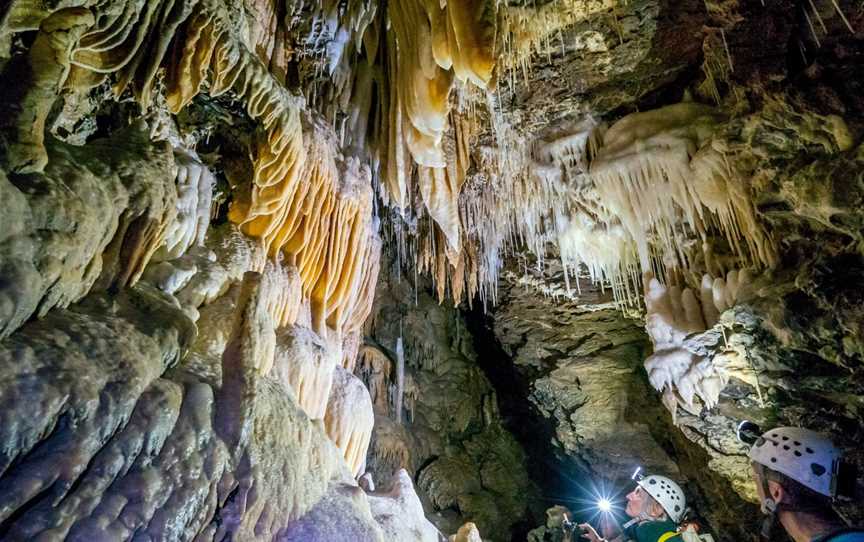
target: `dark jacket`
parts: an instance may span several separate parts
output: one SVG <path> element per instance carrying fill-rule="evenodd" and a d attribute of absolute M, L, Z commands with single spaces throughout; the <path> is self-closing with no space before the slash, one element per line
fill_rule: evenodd
<path fill-rule="evenodd" d="M 665 521 L 648 521 L 632 525 L 623 531 L 626 537 L 637 542 L 658 542 L 661 536 L 669 532 L 676 532 L 677 528 L 676 524 L 669 520 Z M 682 538 L 678 533 L 676 535 L 667 539 L 670 542 L 681 542 Z"/>

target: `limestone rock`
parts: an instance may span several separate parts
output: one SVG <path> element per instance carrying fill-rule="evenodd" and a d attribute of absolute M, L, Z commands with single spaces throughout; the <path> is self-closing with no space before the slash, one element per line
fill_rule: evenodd
<path fill-rule="evenodd" d="M 342 452 L 354 476 L 362 474 L 366 461 L 366 456 L 374 425 L 374 414 L 370 397 L 367 389 L 361 381 L 340 366 L 336 365 L 324 421 L 327 433 Z"/>
<path fill-rule="evenodd" d="M 507 540 L 535 497 L 533 485 L 525 469 L 525 457 L 519 445 L 505 426 L 498 407 L 496 394 L 487 378 L 476 364 L 478 355 L 474 350 L 472 338 L 461 315 L 453 309 L 439 306 L 427 291 L 416 291 L 417 305 L 404 303 L 403 299 L 413 299 L 415 295 L 406 281 L 399 282 L 393 275 L 384 275 L 378 289 L 372 334 L 378 352 L 369 357 L 370 366 L 391 364 L 395 366 L 359 373 L 366 378 L 380 379 L 371 384 L 378 392 L 376 427 L 370 448 L 368 469 L 382 484 L 402 468 L 416 476 L 418 492 L 425 503 L 430 518 L 442 532 L 454 533 L 468 520 L 475 523 L 486 540 Z M 396 368 L 399 337 L 404 339 L 405 373 L 405 408 L 410 414 L 399 419 L 394 412 L 397 403 Z"/>
<path fill-rule="evenodd" d="M 593 311 L 582 309 L 574 303 L 556 303 L 521 285 L 508 285 L 507 293 L 494 314 L 494 336 L 512 357 L 517 370 L 527 382 L 530 390 L 528 398 L 543 417 L 549 419 L 553 428 L 555 446 L 573 467 L 584 468 L 609 480 L 625 479 L 638 464 L 649 470 L 674 474 L 678 468 L 651 434 L 650 413 L 639 411 L 636 399 L 646 392 L 639 365 L 646 349 L 645 338 L 641 330 L 613 309 Z"/>
<path fill-rule="evenodd" d="M 425 518 L 423 507 L 415 491 L 411 478 L 403 468 L 395 474 L 389 491 L 368 494 L 372 513 L 381 526 L 386 540 L 416 540 L 420 542 L 440 542 L 445 539 L 438 530 Z"/>
<path fill-rule="evenodd" d="M 150 142 L 142 125 L 137 124 L 106 140 L 98 140 L 80 148 L 49 140 L 48 149 L 49 162 L 43 173 L 35 173 L 8 178 L 0 173 L 0 184 L 10 203 L 9 213 L 4 213 L 4 245 L 11 251 L 3 257 L 5 267 L 9 269 L 9 280 L 3 282 L 3 312 L 0 316 L 0 336 L 6 336 L 34 314 L 44 316 L 52 307 L 65 307 L 81 298 L 95 286 L 101 288 L 123 286 L 135 283 L 160 243 L 166 226 L 173 218 L 176 195 L 171 178 L 172 158 L 166 146 Z"/>
<path fill-rule="evenodd" d="M 257 377 L 238 380 L 238 360 L 226 360 L 232 367 L 219 387 L 198 378 L 193 367 L 182 364 L 170 371 L 193 340 L 194 327 L 169 298 L 145 285 L 116 297 L 93 296 L 73 309 L 53 312 L 42 321 L 30 323 L 0 345 L 2 370 L 8 373 L 0 396 L 4 404 L 2 484 L 5 488 L 0 509 L 8 533 L 16 538 L 42 535 L 80 537 L 109 533 L 113 539 L 131 538 L 136 531 L 158 538 L 185 539 L 231 532 L 247 540 L 268 540 L 293 531 L 291 526 L 308 512 L 335 519 L 346 515 L 356 519 L 342 540 L 357 540 L 348 535 L 359 532 L 376 541 L 378 530 L 358 487 L 345 499 L 338 488 L 352 481 L 340 455 L 320 426 L 312 423 L 278 383 Z M 252 354 L 248 347 L 236 348 L 229 341 L 228 356 Z M 238 391 L 255 400 L 251 402 L 236 401 Z M 327 508 L 333 498 L 342 504 Z"/>

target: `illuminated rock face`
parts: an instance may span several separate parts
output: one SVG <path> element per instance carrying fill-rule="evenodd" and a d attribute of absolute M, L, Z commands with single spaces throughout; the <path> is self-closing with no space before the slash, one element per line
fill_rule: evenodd
<path fill-rule="evenodd" d="M 716 406 L 721 392 L 728 382 L 730 375 L 725 368 L 688 350 L 685 346 L 687 336 L 703 332 L 717 323 L 719 315 L 743 299 L 738 295 L 743 286 L 749 286 L 752 278 L 748 270 L 732 270 L 726 277 L 713 279 L 707 274 L 703 276 L 698 299 L 692 288 L 673 286 L 665 287 L 649 273 L 645 277 L 646 330 L 654 345 L 654 353 L 645 360 L 645 367 L 652 386 L 663 394 L 663 401 L 672 414 L 674 423 L 679 403 L 687 411 L 698 415 L 702 407 L 693 401 L 701 402 L 708 409 Z M 755 381 L 737 374 L 743 381 Z"/>
<path fill-rule="evenodd" d="M 404 469 L 399 471 L 394 475 L 392 486 L 388 491 L 370 494 L 369 499 L 373 516 L 378 519 L 386 540 L 417 540 L 421 542 L 439 542 L 443 537 L 439 531 L 425 518 L 422 503 L 415 492 L 412 479 Z"/>
<path fill-rule="evenodd" d="M 136 532 L 149 532 L 151 536 L 183 539 L 227 529 L 252 539 L 269 539 L 305 513 L 327 490 L 328 480 L 350 480 L 338 452 L 274 384 L 254 377 L 254 360 L 243 356 L 256 352 L 249 344 L 253 330 L 248 321 L 237 322 L 222 365 L 222 387 L 217 387 L 194 369 L 181 363 L 170 374 L 164 371 L 182 358 L 196 331 L 166 296 L 141 285 L 119 297 L 96 296 L 72 310 L 58 312 L 16 334 L 3 345 L 4 395 L 4 486 L 4 523 L 14 538 L 49 534 L 53 536 L 83 536 L 101 531 L 116 539 L 128 539 Z M 291 449 L 275 463 L 258 461 L 273 445 Z M 298 434 L 317 435 L 302 444 L 295 440 Z M 33 371 L 45 373 L 34 390 Z M 59 451 L 45 455 L 34 451 L 55 448 Z M 37 407 L 32 401 L 34 391 L 42 398 Z M 242 473 L 241 465 L 259 465 Z M 236 489 L 238 498 L 225 499 Z M 243 499 L 252 490 L 257 496 Z"/>
<path fill-rule="evenodd" d="M 0 181 L 8 207 L 2 218 L 4 235 L 2 306 L 0 313 L 0 336 L 8 335 L 34 314 L 44 315 L 54 307 L 62 308 L 80 299 L 93 288 L 122 287 L 135 284 L 164 237 L 167 226 L 174 220 L 177 195 L 171 173 L 173 158 L 167 145 L 150 142 L 143 125 L 137 123 L 106 140 L 97 140 L 82 148 L 52 141 L 45 155 L 51 158 L 43 172 L 28 174 L 26 186 L 17 187 L 0 171 Z"/>
<path fill-rule="evenodd" d="M 0 177 L 10 212 L 4 214 L 0 370 L 9 374 L 0 395 L 8 418 L 1 437 L 4 458 L 2 532 L 14 537 L 106 536 L 120 540 L 143 534 L 160 539 L 289 539 L 301 531 L 303 517 L 342 518 L 343 530 L 327 540 L 381 540 L 382 531 L 352 478 L 363 464 L 373 421 L 368 394 L 355 380 L 352 397 L 366 393 L 367 417 L 342 411 L 342 433 L 329 438 L 322 425 L 335 371 L 352 363 L 359 347 L 355 338 L 371 308 L 380 250 L 368 160 L 342 156 L 333 130 L 281 84 L 246 47 L 230 6 L 216 2 L 110 2 L 91 8 L 48 8 L 14 1 L 2 15 L 4 69 L 3 169 Z M 263 135 L 251 139 L 245 185 L 226 195 L 220 154 L 203 153 L 200 133 L 178 121 L 178 113 L 204 90 L 210 99 L 228 91 Z M 140 106 L 151 111 L 128 127 L 121 111 L 107 105 L 109 136 L 72 146 L 44 134 L 50 112 L 63 88 L 84 111 L 71 111 L 85 120 L 97 114 L 85 93 L 110 78 L 117 96 L 130 88 Z M 24 30 L 38 30 L 34 44 L 6 64 L 7 40 Z M 230 198 L 229 222 L 209 228 L 221 205 Z M 29 403 L 39 418 L 22 425 Z M 353 432 L 367 437 L 346 442 L 337 440 Z M 27 322 L 36 313 L 43 321 Z"/>
<path fill-rule="evenodd" d="M 174 161 L 177 172 L 176 186 L 177 192 L 177 211 L 175 220 L 169 225 L 165 235 L 165 243 L 157 257 L 164 260 L 170 260 L 181 256 L 194 246 L 203 246 L 210 220 L 212 209 L 212 193 L 216 181 L 212 173 L 193 152 L 178 148 L 174 153 Z"/>
<path fill-rule="evenodd" d="M 338 366 L 333 377 L 333 383 L 324 420 L 327 433 L 343 454 L 354 476 L 362 474 L 366 461 L 366 454 L 374 424 L 374 415 L 368 390 L 360 380 Z"/>

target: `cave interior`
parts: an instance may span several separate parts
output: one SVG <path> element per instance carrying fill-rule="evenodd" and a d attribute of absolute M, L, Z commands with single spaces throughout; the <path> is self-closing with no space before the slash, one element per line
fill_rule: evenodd
<path fill-rule="evenodd" d="M 680 483 L 694 522 L 717 541 L 758 541 L 762 514 L 746 446 L 735 437 L 739 422 L 811 428 L 829 437 L 859 474 L 846 481 L 864 495 L 864 160 L 864 2 L 846 0 L 6 0 L 0 14 L 0 540 L 395 542 L 563 542 L 568 520 L 597 523 L 601 498 L 622 521 L 636 467 Z M 836 509 L 851 523 L 864 523 L 864 500 L 838 500 Z"/>

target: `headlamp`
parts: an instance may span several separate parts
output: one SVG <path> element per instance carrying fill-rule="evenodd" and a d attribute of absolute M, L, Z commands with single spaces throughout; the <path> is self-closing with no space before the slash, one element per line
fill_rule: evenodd
<path fill-rule="evenodd" d="M 748 446 L 752 446 L 761 438 L 762 432 L 761 428 L 756 424 L 747 420 L 743 420 L 738 426 L 736 430 L 736 436 L 740 442 Z"/>
<path fill-rule="evenodd" d="M 631 477 L 631 479 L 637 482 L 641 481 L 644 477 L 644 475 L 640 472 L 642 471 L 642 467 L 640 466 L 636 468 L 636 469 Z"/>
<path fill-rule="evenodd" d="M 612 508 L 612 504 L 609 500 L 605 498 L 600 498 L 597 503 L 597 507 L 601 512 L 606 513 L 610 512 Z"/>

